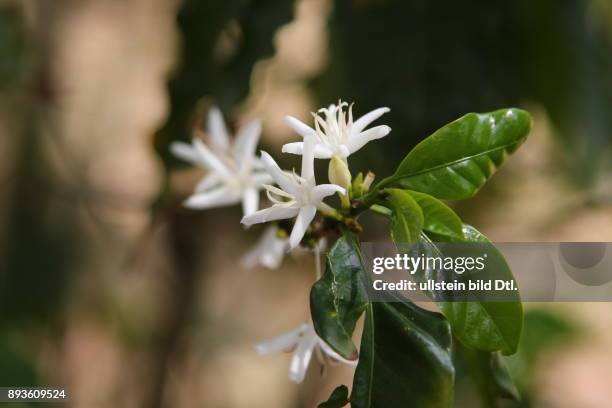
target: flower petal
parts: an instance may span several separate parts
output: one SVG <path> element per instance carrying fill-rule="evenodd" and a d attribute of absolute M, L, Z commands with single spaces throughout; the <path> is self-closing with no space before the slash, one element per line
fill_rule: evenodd
<path fill-rule="evenodd" d="M 276 233 L 277 227 L 273 225 L 267 227 L 261 235 L 256 244 L 242 256 L 241 261 L 242 266 L 249 269 L 254 267 L 258 264 L 260 259 L 266 248 L 274 237 Z"/>
<path fill-rule="evenodd" d="M 274 205 L 268 208 L 257 211 L 253 213 L 242 218 L 241 223 L 247 226 L 250 226 L 254 224 L 261 223 L 283 219 L 294 218 L 299 212 L 299 207 L 292 207 L 281 205 Z"/>
<path fill-rule="evenodd" d="M 314 179 L 314 151 L 315 141 L 314 136 L 306 136 L 304 139 L 302 159 L 301 168 L 301 177 L 308 181 L 313 185 L 315 184 Z"/>
<path fill-rule="evenodd" d="M 255 151 L 261 132 L 261 121 L 257 120 L 254 120 L 241 127 L 237 134 L 233 149 L 233 156 L 237 164 L 243 169 L 250 169 L 254 163 Z"/>
<path fill-rule="evenodd" d="M 274 180 L 270 174 L 266 172 L 255 172 L 251 174 L 250 181 L 251 182 L 253 186 L 258 188 L 265 184 L 270 184 L 274 182 Z"/>
<path fill-rule="evenodd" d="M 288 153 L 292 154 L 301 155 L 303 150 L 303 142 L 291 142 L 293 143 L 288 143 L 282 146 L 282 152 L 284 153 Z"/>
<path fill-rule="evenodd" d="M 324 197 L 330 196 L 336 193 L 346 194 L 346 190 L 338 185 L 332 184 L 322 184 L 314 187 L 311 193 L 311 198 L 312 202 L 318 202 L 322 201 Z"/>
<path fill-rule="evenodd" d="M 285 116 L 285 120 L 286 124 L 303 137 L 316 134 L 315 130 L 298 119 L 292 116 Z"/>
<path fill-rule="evenodd" d="M 237 204 L 240 200 L 240 196 L 225 187 L 221 187 L 203 192 L 196 193 L 189 197 L 183 204 L 185 207 L 195 209 L 206 209 L 218 207 L 222 207 Z"/>
<path fill-rule="evenodd" d="M 229 137 L 222 113 L 217 107 L 211 107 L 208 114 L 208 122 L 207 127 L 211 145 L 213 149 L 219 152 L 227 151 L 229 148 Z"/>
<path fill-rule="evenodd" d="M 354 153 L 362 147 L 367 143 L 372 140 L 379 139 L 387 135 L 392 129 L 388 126 L 384 125 L 380 125 L 367 130 L 358 134 L 352 135 L 347 142 L 347 146 L 349 149 L 350 153 Z"/>
<path fill-rule="evenodd" d="M 199 156 L 197 150 L 190 144 L 182 142 L 172 142 L 170 145 L 170 150 L 173 155 L 182 160 L 196 165 L 202 165 L 202 161 Z"/>
<path fill-rule="evenodd" d="M 258 241 L 242 258 L 241 261 L 242 266 L 246 268 L 252 268 L 258 265 L 258 264 L 269 269 L 277 269 L 280 265 L 284 257 L 285 252 L 285 248 L 287 244 L 286 239 L 281 239 L 277 237 L 277 233 L 278 229 L 274 224 L 265 229 Z"/>
<path fill-rule="evenodd" d="M 314 148 L 314 157 L 318 159 L 330 159 L 333 155 L 333 151 L 328 147 L 322 144 L 317 143 Z M 283 145 L 282 150 L 283 153 L 287 153 L 301 155 L 303 151 L 303 142 L 294 142 Z"/>
<path fill-rule="evenodd" d="M 221 177 L 225 179 L 230 179 L 234 177 L 231 172 L 225 164 L 199 139 L 194 139 L 193 144 L 194 148 L 197 150 L 198 154 L 201 158 L 202 164 L 212 171 L 216 173 Z"/>
<path fill-rule="evenodd" d="M 290 235 L 289 242 L 291 250 L 292 249 L 299 245 L 300 242 L 304 236 L 307 229 L 314 217 L 316 213 L 316 207 L 312 205 L 307 206 L 303 207 L 299 210 L 299 213 L 296 218 L 294 226 Z"/>
<path fill-rule="evenodd" d="M 287 245 L 287 241 L 274 237 L 274 241 L 267 246 L 265 251 L 261 254 L 260 259 L 260 264 L 266 268 L 271 269 L 277 269 L 281 264 L 285 254 Z"/>
<path fill-rule="evenodd" d="M 351 153 L 349 149 L 346 145 L 343 144 L 338 147 L 338 156 L 346 161 L 347 158 L 350 154 Z"/>
<path fill-rule="evenodd" d="M 292 178 L 282 171 L 272 157 L 266 152 L 262 150 L 261 155 L 261 159 L 265 167 L 268 172 L 274 179 L 277 184 L 285 191 L 293 195 L 297 195 L 298 187 L 292 179 Z"/>
<path fill-rule="evenodd" d="M 257 211 L 259 203 L 259 195 L 258 191 L 254 188 L 248 188 L 243 191 L 242 201 L 242 205 L 243 215 L 248 215 L 252 214 Z"/>
<path fill-rule="evenodd" d="M 297 328 L 287 333 L 277 337 L 269 341 L 256 345 L 255 348 L 256 352 L 260 354 L 268 354 L 285 350 L 290 349 L 294 347 L 298 344 L 299 339 L 308 328 L 308 324 L 302 324 Z"/>
<path fill-rule="evenodd" d="M 371 123 L 377 119 L 384 114 L 390 111 L 390 109 L 386 107 L 382 107 L 371 111 L 366 114 L 362 116 L 354 122 L 350 132 L 354 135 L 360 133 L 364 129 Z"/>
<path fill-rule="evenodd" d="M 203 177 L 196 185 L 194 191 L 197 193 L 203 192 L 210 189 L 214 187 L 218 184 L 222 182 L 216 174 L 212 173 L 210 173 Z"/>
<path fill-rule="evenodd" d="M 299 342 L 290 364 L 289 373 L 289 378 L 294 382 L 300 384 L 304 379 L 311 360 L 314 349 L 317 343 L 316 334 L 308 332 Z"/>

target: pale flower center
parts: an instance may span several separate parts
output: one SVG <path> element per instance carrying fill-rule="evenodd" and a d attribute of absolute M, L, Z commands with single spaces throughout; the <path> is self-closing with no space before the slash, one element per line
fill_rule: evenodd
<path fill-rule="evenodd" d="M 293 183 L 297 186 L 298 194 L 294 195 L 283 190 L 275 186 L 267 184 L 262 185 L 266 191 L 266 195 L 272 203 L 279 205 L 291 205 L 295 204 L 302 206 L 310 203 L 310 190 L 309 182 L 294 172 L 290 173 L 287 172 L 287 175 L 292 178 Z"/>
<path fill-rule="evenodd" d="M 349 137 L 353 123 L 352 110 L 352 103 L 350 106 L 345 102 L 339 101 L 338 105 L 332 105 L 328 108 L 319 109 L 318 113 L 313 113 L 316 135 L 320 142 L 332 149 L 336 153 L 341 153 L 340 146 L 345 144 Z"/>
<path fill-rule="evenodd" d="M 265 188 L 267 197 L 272 203 L 280 205 L 286 205 L 294 203 L 296 201 L 294 196 L 275 186 L 267 184 L 264 184 L 263 187 Z"/>

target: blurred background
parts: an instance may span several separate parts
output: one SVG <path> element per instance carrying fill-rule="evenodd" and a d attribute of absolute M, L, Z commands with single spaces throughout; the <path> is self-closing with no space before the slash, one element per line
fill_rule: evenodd
<path fill-rule="evenodd" d="M 0 371 L 0 386 L 67 386 L 72 394 L 68 407 L 311 407 L 325 399 L 338 383 L 350 383 L 352 369 L 338 365 L 324 370 L 313 364 L 305 383 L 297 387 L 286 377 L 290 355 L 258 356 L 252 345 L 290 330 L 308 318 L 308 290 L 314 279 L 312 255 L 290 256 L 278 270 L 244 269 L 238 261 L 262 230 L 240 228 L 240 208 L 193 212 L 179 206 L 203 173 L 171 158 L 167 147 L 172 140 L 188 141 L 203 125 L 208 108 L 218 104 L 233 127 L 257 116 L 263 120 L 262 145 L 287 166 L 297 166 L 296 157 L 280 156 L 280 145 L 298 138 L 281 121 L 286 113 L 308 121 L 311 111 L 339 99 L 354 101 L 357 116 L 382 105 L 392 108 L 383 121 L 394 129 L 388 137 L 365 148 L 352 160 L 352 168 L 387 176 L 411 147 L 447 122 L 469 112 L 517 106 L 530 110 L 536 119 L 531 137 L 474 200 L 452 204 L 461 216 L 496 241 L 612 241 L 611 129 L 612 125 L 612 3 L 607 0 L 471 0 L 466 2 L 401 0 L 0 0 Z M 525 331 L 519 353 L 507 361 L 523 397 L 522 407 L 609 408 L 612 392 L 612 305 L 604 303 L 527 304 Z M 459 374 L 457 407 L 479 406 L 471 383 Z"/>

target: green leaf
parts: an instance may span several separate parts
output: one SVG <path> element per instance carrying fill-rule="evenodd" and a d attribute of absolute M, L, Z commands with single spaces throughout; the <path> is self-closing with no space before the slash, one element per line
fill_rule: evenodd
<path fill-rule="evenodd" d="M 441 315 L 421 309 L 411 303 L 373 303 L 368 307 L 361 344 L 359 361 L 354 378 L 351 404 L 353 408 L 377 408 L 400 407 L 436 408 L 451 407 L 453 403 L 454 389 L 454 369 L 450 354 L 451 337 L 448 323 Z"/>
<path fill-rule="evenodd" d="M 482 401 L 484 407 L 491 408 L 499 407 L 499 399 L 508 399 L 517 402 L 520 400 L 518 391 L 511 378 L 504 360 L 498 352 L 492 353 L 469 349 L 458 344 L 458 352 L 466 367 L 468 372 L 478 388 Z"/>
<path fill-rule="evenodd" d="M 327 255 L 327 266 L 323 277 L 313 285 L 310 295 L 310 301 L 311 313 L 315 330 L 320 337 L 341 356 L 350 360 L 357 360 L 358 352 L 352 341 L 352 336 L 356 322 L 365 309 L 368 300 L 364 284 L 361 280 L 365 275 L 357 239 L 352 233 L 346 231 L 343 236 L 339 239 Z"/>
<path fill-rule="evenodd" d="M 333 391 L 328 400 L 318 405 L 318 408 L 339 408 L 343 407 L 349 403 L 348 388 L 344 385 L 340 385 Z"/>
<path fill-rule="evenodd" d="M 489 352 L 500 351 L 507 356 L 516 352 L 522 331 L 523 321 L 523 313 L 518 290 L 513 297 L 503 301 L 442 301 L 438 302 L 440 309 L 450 322 L 454 335 L 467 347 Z M 481 243 L 473 249 L 478 252 L 472 256 L 487 256 L 486 267 L 481 273 L 492 279 L 513 280 L 513 276 L 503 256 L 487 238 L 473 227 L 468 225 L 463 225 L 464 240 L 450 240 L 446 237 L 436 236 L 439 241 L 453 242 Z M 455 277 L 460 280 L 469 278 L 469 274 L 465 274 Z M 440 276 L 429 276 L 424 278 L 440 280 Z M 431 296 L 435 299 L 439 295 L 434 292 Z M 430 246 L 435 244 L 430 241 L 425 243 Z"/>
<path fill-rule="evenodd" d="M 456 239 L 463 239 L 462 223 L 460 218 L 455 212 L 442 202 L 435 198 L 427 194 L 408 190 L 407 192 L 417 203 L 421 208 L 424 218 L 424 222 L 423 229 L 434 233 Z"/>
<path fill-rule="evenodd" d="M 429 194 L 442 199 L 465 199 L 473 196 L 502 164 L 509 155 L 515 151 L 526 138 L 531 126 L 531 117 L 528 112 L 514 108 L 510 108 L 482 114 L 470 113 L 446 125 L 421 142 L 406 156 L 392 176 L 381 181 L 379 187 L 400 183 L 404 187 Z"/>
<path fill-rule="evenodd" d="M 388 189 L 384 191 L 387 193 L 386 201 L 393 212 L 391 219 L 391 234 L 394 242 L 409 243 L 417 242 L 423 228 L 424 218 L 421 208 L 407 191 L 398 189 Z"/>

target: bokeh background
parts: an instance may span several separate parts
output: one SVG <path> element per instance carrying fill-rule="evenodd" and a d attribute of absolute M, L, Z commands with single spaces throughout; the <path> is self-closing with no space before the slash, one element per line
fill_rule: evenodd
<path fill-rule="evenodd" d="M 314 278 L 312 254 L 292 255 L 279 270 L 243 269 L 238 261 L 262 230 L 242 230 L 238 208 L 202 212 L 183 210 L 180 205 L 202 173 L 169 157 L 170 140 L 188 140 L 202 128 L 210 105 L 219 105 L 233 126 L 258 116 L 264 123 L 262 145 L 288 166 L 296 165 L 295 157 L 280 156 L 280 145 L 297 137 L 282 123 L 286 113 L 308 120 L 309 112 L 342 98 L 354 102 L 357 115 L 382 105 L 392 108 L 383 120 L 393 128 L 390 136 L 365 148 L 352 161 L 355 170 L 371 170 L 384 177 L 412 146 L 437 128 L 467 112 L 518 106 L 532 111 L 536 124 L 528 141 L 475 199 L 453 204 L 460 215 L 496 241 L 610 241 L 612 237 L 612 183 L 610 176 L 612 109 L 612 4 L 607 0 L 472 0 L 464 2 L 431 0 L 0 0 L 0 385 L 67 386 L 72 394 L 68 407 L 312 407 L 341 382 L 350 383 L 351 368 L 312 366 L 305 384 L 296 386 L 286 377 L 290 355 L 258 356 L 252 345 L 286 331 L 308 319 L 308 290 Z M 522 407 L 608 408 L 612 400 L 612 305 L 605 303 L 527 304 L 525 332 L 519 353 L 507 362 L 523 396 Z M 478 407 L 473 385 L 459 373 L 457 407 Z"/>

